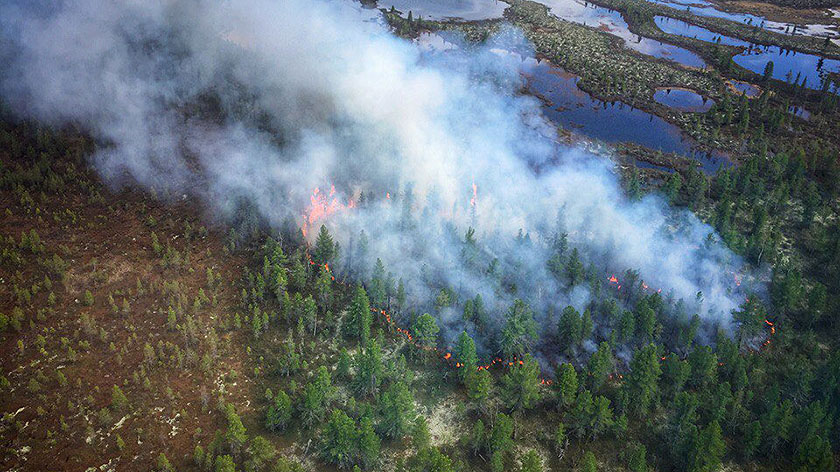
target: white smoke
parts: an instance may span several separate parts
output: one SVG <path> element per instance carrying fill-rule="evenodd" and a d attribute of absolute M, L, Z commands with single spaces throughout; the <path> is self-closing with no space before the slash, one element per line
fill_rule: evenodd
<path fill-rule="evenodd" d="M 334 183 L 338 203 L 358 202 L 361 191 L 375 196 L 366 206 L 338 212 L 323 220 L 343 245 L 342 260 L 348 273 L 369 275 L 376 257 L 406 285 L 411 305 L 431 311 L 435 295 L 444 287 L 455 291 L 461 301 L 481 293 L 494 318 L 501 315 L 514 297 L 528 299 L 544 327 L 549 325 L 548 316 L 570 303 L 582 310 L 591 299 L 589 285 L 567 287 L 546 269 L 552 238 L 561 230 L 601 276 L 637 268 L 647 284 L 686 302 L 688 310 L 726 325 L 741 296 L 733 292 L 731 271 L 741 271 L 741 261 L 719 243 L 709 227 L 687 212 L 673 211 L 656 196 L 628 202 L 609 161 L 554 142 L 555 129 L 542 118 L 539 101 L 521 94 L 520 59 L 499 50 L 528 51 L 528 45 L 517 31 L 507 28 L 483 47 L 465 48 L 443 54 L 428 54 L 411 42 L 393 37 L 375 13 L 343 0 L 231 0 L 223 2 L 196 0 L 123 1 L 67 0 L 46 6 L 22 0 L 0 5 L 0 56 L 9 65 L 2 74 L 1 95 L 17 114 L 55 124 L 78 122 L 100 143 L 92 161 L 110 183 L 135 182 L 160 190 L 189 192 L 228 216 L 243 199 L 254 205 L 269 223 L 278 226 L 290 216 L 300 222 L 315 187 L 326 193 Z M 472 265 L 464 263 L 464 233 L 475 226 L 478 246 Z M 463 328 L 457 309 L 435 312 L 452 333 Z M 364 229 L 369 242 L 366 258 L 357 258 L 360 231 Z M 472 184 L 477 185 L 477 204 L 471 206 Z M 498 271 L 487 273 L 495 258 Z"/>

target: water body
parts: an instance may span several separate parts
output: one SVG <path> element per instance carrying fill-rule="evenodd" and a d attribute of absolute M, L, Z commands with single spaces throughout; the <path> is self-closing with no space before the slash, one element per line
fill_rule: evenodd
<path fill-rule="evenodd" d="M 548 102 L 544 109 L 544 113 L 549 119 L 567 129 L 612 144 L 624 142 L 632 142 L 667 153 L 673 153 L 697 160 L 706 172 L 715 172 L 721 165 L 728 166 L 732 163 L 721 153 L 705 153 L 696 149 L 696 144 L 682 132 L 680 128 L 657 116 L 635 108 L 620 102 L 609 103 L 596 100 L 577 86 L 580 77 L 569 73 L 544 61 L 540 63 L 532 59 L 523 62 L 523 72 L 527 78 L 528 86 L 531 91 Z"/>
<path fill-rule="evenodd" d="M 744 82 L 731 79 L 727 81 L 732 87 L 736 91 L 750 98 L 755 98 L 760 96 L 761 92 L 760 88 L 752 84 Z"/>
<path fill-rule="evenodd" d="M 740 66 L 759 74 L 763 73 L 766 65 L 771 60 L 774 64 L 773 78 L 784 81 L 790 81 L 797 78 L 801 81 L 807 79 L 806 86 L 812 89 L 821 89 L 822 81 L 828 72 L 840 72 L 840 60 L 826 59 L 819 56 L 783 49 L 777 46 L 755 45 L 743 40 L 719 34 L 702 27 L 669 17 L 657 16 L 653 19 L 658 27 L 666 33 L 673 34 L 709 42 L 745 48 L 743 52 L 737 55 L 732 59 Z"/>
<path fill-rule="evenodd" d="M 659 88 L 654 94 L 654 100 L 659 103 L 674 109 L 687 112 L 706 112 L 714 105 L 714 101 L 702 96 L 694 91 L 680 88 Z"/>
<path fill-rule="evenodd" d="M 792 105 L 787 108 L 788 113 L 803 119 L 807 121 L 811 118 L 811 113 L 807 110 L 800 106 Z"/>
<path fill-rule="evenodd" d="M 567 21 L 587 26 L 594 27 L 623 39 L 627 48 L 649 56 L 670 60 L 688 67 L 704 69 L 707 65 L 700 56 L 686 49 L 634 34 L 630 30 L 628 25 L 619 12 L 611 10 L 586 2 L 578 0 L 536 0 L 549 8 L 550 12 L 557 17 Z"/>
<path fill-rule="evenodd" d="M 421 16 L 425 19 L 434 20 L 457 20 L 474 21 L 501 18 L 504 11 L 509 5 L 503 2 L 495 0 L 381 0 L 376 4 L 381 8 L 389 9 L 393 7 L 405 16 L 411 11 L 414 18 Z"/>
<path fill-rule="evenodd" d="M 629 142 L 695 159 L 700 163 L 703 170 L 713 174 L 721 165 L 728 166 L 732 164 L 722 153 L 706 153 L 695 149 L 696 144 L 682 132 L 680 128 L 657 116 L 618 102 L 609 103 L 596 100 L 577 86 L 579 77 L 545 61 L 539 62 L 531 57 L 520 61 L 520 71 L 526 79 L 528 90 L 545 101 L 544 115 L 555 124 L 582 136 L 609 144 Z M 461 40 L 452 33 L 423 33 L 415 41 L 423 52 L 431 57 L 437 54 L 454 53 L 462 47 Z M 500 49 L 492 51 L 500 55 L 514 55 L 521 60 L 521 55 L 514 52 Z"/>
<path fill-rule="evenodd" d="M 792 23 L 775 22 L 755 14 L 729 12 L 718 9 L 714 4 L 706 0 L 646 0 L 650 2 L 681 10 L 686 10 L 700 16 L 719 18 L 755 26 L 774 32 L 791 35 L 800 35 L 822 37 L 840 38 L 840 33 L 836 25 L 824 24 L 811 24 L 799 25 Z"/>

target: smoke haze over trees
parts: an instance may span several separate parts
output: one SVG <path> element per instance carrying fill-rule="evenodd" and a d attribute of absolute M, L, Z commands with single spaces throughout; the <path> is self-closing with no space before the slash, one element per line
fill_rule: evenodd
<path fill-rule="evenodd" d="M 85 0 L 68 0 L 51 6 L 21 1 L 0 6 L 0 55 L 7 64 L 0 83 L 3 98 L 17 115 L 57 125 L 72 123 L 87 130 L 98 140 L 93 164 L 114 185 L 137 183 L 174 198 L 184 194 L 203 199 L 223 218 L 234 218 L 244 205 L 254 208 L 269 225 L 280 229 L 287 220 L 303 226 L 312 242 L 324 223 L 340 248 L 322 256 L 342 273 L 379 287 L 370 287 L 371 303 L 396 303 L 435 314 L 444 340 L 452 343 L 465 327 L 475 331 L 477 317 L 500 333 L 506 312 L 518 310 L 515 299 L 525 300 L 541 333 L 548 327 L 555 333 L 564 308 L 571 305 L 582 314 L 614 273 L 624 285 L 631 306 L 642 293 L 660 290 L 674 313 L 689 318 L 694 314 L 725 326 L 745 296 L 733 280 L 743 272 L 742 261 L 722 245 L 712 229 L 689 212 L 672 210 L 660 197 L 627 198 L 609 161 L 556 143 L 554 127 L 544 121 L 538 100 L 521 94 L 520 58 L 502 51 L 530 49 L 517 30 L 505 29 L 484 45 L 441 54 L 426 53 L 412 43 L 392 36 L 374 13 L 345 2 L 313 0 L 217 2 L 186 0 L 116 4 Z M 511 340 L 528 343 L 527 327 Z"/>

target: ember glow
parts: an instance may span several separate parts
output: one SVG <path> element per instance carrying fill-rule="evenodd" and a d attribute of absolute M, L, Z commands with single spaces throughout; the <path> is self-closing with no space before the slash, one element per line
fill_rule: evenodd
<path fill-rule="evenodd" d="M 459 362 L 455 361 L 449 348 L 441 349 L 435 346 L 422 345 L 416 342 L 410 330 L 399 326 L 389 312 L 382 308 L 370 307 L 371 312 L 379 318 L 387 329 L 410 344 L 415 348 L 432 353 L 450 367 L 459 370 L 465 366 Z M 500 357 L 495 357 L 487 363 L 478 363 L 477 370 L 488 370 L 496 366 L 509 368 L 518 365 L 524 365 L 524 361 L 515 357 L 506 361 Z M 765 318 L 764 322 L 769 328 L 768 337 L 761 343 L 761 349 L 771 345 L 771 338 L 776 332 L 775 324 Z M 608 376 L 609 380 L 619 383 L 623 381 L 623 374 L 617 372 Z M 549 386 L 553 385 L 553 379 L 546 377 L 540 377 L 539 381 L 541 386 Z M 330 274 L 332 280 L 337 281 L 328 264 L 320 266 Z M 307 251 L 306 255 L 311 266 L 318 266 Z M 610 283 L 618 283 L 618 279 L 614 276 L 610 276 Z M 660 361 L 664 362 L 668 356 L 661 356 Z M 620 284 L 617 288 L 620 290 Z"/>

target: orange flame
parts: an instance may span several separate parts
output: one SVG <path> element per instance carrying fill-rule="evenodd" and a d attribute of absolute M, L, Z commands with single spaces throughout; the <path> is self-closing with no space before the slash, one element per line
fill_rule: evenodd
<path fill-rule="evenodd" d="M 316 187 L 312 195 L 313 208 L 309 215 L 305 215 L 305 222 L 311 223 L 322 217 L 327 216 L 340 208 L 352 208 L 356 206 L 352 198 L 346 207 L 340 204 L 333 198 L 333 203 L 326 205 L 319 204 L 326 201 Z M 388 312 L 384 309 L 371 308 L 371 312 L 382 315 L 389 327 L 402 336 L 418 348 L 438 353 L 444 360 L 449 361 L 452 357 L 451 352 L 444 352 L 435 347 L 423 346 L 415 342 L 409 330 L 397 326 Z M 494 365 L 502 365 L 506 364 L 510 367 L 517 365 L 524 365 L 524 361 L 514 357 L 511 361 L 505 362 L 497 356 L 489 364 L 477 366 L 476 371 L 487 370 Z M 768 346 L 771 342 L 771 338 L 776 332 L 775 324 L 765 318 L 764 323 L 770 327 L 770 336 L 762 343 L 762 347 Z M 608 279 L 610 284 L 616 284 L 619 291 L 621 287 L 616 276 L 612 274 Z M 552 379 L 540 378 L 540 385 L 549 386 L 553 384 Z M 331 274 L 332 281 L 336 281 L 328 264 L 323 264 L 324 269 Z M 610 374 L 611 379 L 623 380 L 623 374 L 617 373 L 614 376 Z M 306 255 L 310 265 L 316 265 L 307 250 Z M 459 362 L 449 365 L 459 369 L 465 366 Z M 330 197 L 334 195 L 335 189 L 331 186 Z M 645 290 L 649 288 L 643 281 L 641 285 Z M 665 361 L 667 356 L 662 356 L 660 361 Z M 390 199 L 390 194 L 386 192 L 386 197 Z M 474 197 L 476 188 L 473 183 Z M 303 229 L 305 235 L 307 230 Z M 657 292 L 661 292 L 660 288 Z"/>
<path fill-rule="evenodd" d="M 351 198 L 349 205 L 344 206 L 335 196 L 336 192 L 334 185 L 330 185 L 330 190 L 328 195 L 323 194 L 317 186 L 310 197 L 310 208 L 303 216 L 303 224 L 301 228 L 304 237 L 306 237 L 311 227 L 318 221 L 328 217 L 338 211 L 348 208 L 356 207 Z"/>

